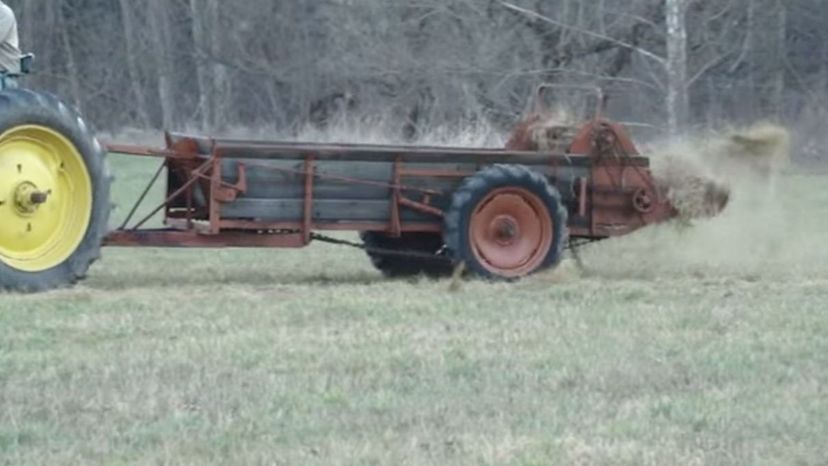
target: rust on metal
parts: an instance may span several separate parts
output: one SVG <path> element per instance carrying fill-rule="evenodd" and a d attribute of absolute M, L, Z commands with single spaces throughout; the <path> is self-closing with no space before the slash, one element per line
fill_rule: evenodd
<path fill-rule="evenodd" d="M 108 143 L 104 144 L 105 148 L 108 153 L 120 154 L 134 156 L 174 159 L 177 158 L 188 158 L 192 153 L 185 148 L 194 141 L 180 141 L 178 147 L 171 146 L 163 149 L 150 146 L 113 143 Z"/>
<path fill-rule="evenodd" d="M 215 198 L 220 202 L 228 203 L 236 200 L 238 196 L 247 192 L 247 177 L 245 165 L 240 163 L 238 166 L 238 181 L 234 184 L 230 184 L 226 183 L 220 179 L 218 181 L 218 187 L 216 188 Z"/>
<path fill-rule="evenodd" d="M 185 135 L 165 134 L 166 148 L 110 144 L 108 150 L 138 156 L 164 157 L 164 162 L 127 216 L 127 221 L 107 237 L 108 246 L 202 247 L 302 247 L 313 241 L 317 231 L 373 231 L 398 236 L 411 232 L 441 234 L 443 211 L 450 203 L 454 185 L 474 174 L 474 170 L 496 163 L 524 164 L 543 173 L 561 192 L 566 208 L 573 213 L 568 225 L 570 236 L 579 241 L 591 241 L 624 234 L 677 215 L 664 194 L 654 183 L 647 159 L 641 156 L 626 130 L 620 125 L 602 118 L 599 106 L 595 117 L 579 126 L 555 127 L 544 135 L 550 139 L 539 144 L 534 133 L 540 117 L 531 116 L 518 125 L 505 149 L 478 149 L 339 144 L 286 143 L 215 139 Z M 536 267 L 548 251 L 554 232 L 553 220 L 536 195 L 517 186 L 494 190 L 476 209 L 472 221 L 471 238 L 476 256 L 498 275 L 518 276 Z M 164 202 L 132 227 L 128 225 L 166 169 L 167 185 Z M 371 166 L 382 164 L 382 169 L 363 173 L 342 168 L 342 162 L 359 162 Z M 164 229 L 143 229 L 147 222 L 163 212 Z M 337 206 L 352 210 L 335 219 Z"/>
<path fill-rule="evenodd" d="M 107 152 L 120 154 L 140 156 L 159 156 L 159 152 L 156 148 L 140 145 L 134 145 L 111 143 L 105 144 Z"/>
<path fill-rule="evenodd" d="M 401 196 L 398 200 L 398 204 L 404 206 L 416 211 L 436 216 L 441 218 L 445 215 L 443 211 L 437 208 L 424 203 L 414 201 L 410 199 Z"/>
<path fill-rule="evenodd" d="M 193 186 L 191 185 L 186 189 L 185 194 L 185 219 L 187 227 L 190 228 L 194 225 L 193 198 Z M 170 212 L 168 207 L 167 212 L 167 217 L 170 218 Z"/>
<path fill-rule="evenodd" d="M 658 191 L 648 170 L 636 166 L 597 166 L 592 173 L 592 204 L 591 209 L 592 223 L 591 236 L 600 238 L 623 235 L 648 225 L 662 222 L 675 216 L 675 212 L 671 205 Z"/>
<path fill-rule="evenodd" d="M 578 132 L 569 148 L 569 152 L 573 154 L 604 155 L 607 149 L 618 148 L 622 150 L 624 155 L 628 157 L 639 155 L 638 150 L 625 130 L 618 124 L 605 120 L 596 120 L 584 124 Z"/>
<path fill-rule="evenodd" d="M 169 204 L 180 196 L 193 184 L 200 179 L 196 176 L 192 176 L 189 181 L 182 186 L 167 197 L 162 204 L 157 207 L 149 214 L 136 224 L 133 228 L 133 230 L 138 230 L 162 210 L 168 207 Z M 209 168 L 211 164 L 211 160 L 208 160 L 192 173 L 196 174 L 200 173 Z"/>
<path fill-rule="evenodd" d="M 474 175 L 474 172 L 446 169 L 422 169 L 400 168 L 400 176 L 406 178 L 465 178 Z"/>
<path fill-rule="evenodd" d="M 587 200 L 588 188 L 588 180 L 585 176 L 578 179 L 579 188 L 578 203 L 578 212 L 579 216 L 584 217 L 587 215 L 587 206 L 588 198 Z"/>
<path fill-rule="evenodd" d="M 305 177 L 304 186 L 304 201 L 303 214 L 302 233 L 305 244 L 310 244 L 313 227 L 313 195 L 314 183 L 315 159 L 313 155 L 308 155 L 305 160 L 305 164 L 304 173 Z"/>
<path fill-rule="evenodd" d="M 399 238 L 402 233 L 402 224 L 400 212 L 400 205 L 402 201 L 402 196 L 400 187 L 401 183 L 401 160 L 398 156 L 393 162 L 392 179 L 392 200 L 390 204 L 390 233 L 392 237 Z"/>
<path fill-rule="evenodd" d="M 652 195 L 649 189 L 645 188 L 640 188 L 632 195 L 632 200 L 634 208 L 640 213 L 645 214 L 652 212 L 653 208 L 655 207 L 655 203 Z"/>
<path fill-rule="evenodd" d="M 220 156 L 218 151 L 214 147 L 210 163 L 211 168 L 209 182 L 209 190 L 210 194 L 208 206 L 209 210 L 209 222 L 211 235 L 220 233 L 221 206 L 222 202 L 218 196 L 222 186 L 222 165 Z"/>
<path fill-rule="evenodd" d="M 104 244 L 108 246 L 129 247 L 143 246 L 148 247 L 176 247 L 217 248 L 236 247 L 269 248 L 273 247 L 282 248 L 299 248 L 306 245 L 303 235 L 296 233 L 269 235 L 254 235 L 243 232 L 225 232 L 218 234 L 201 234 L 196 232 L 175 230 L 153 230 L 149 229 L 139 231 L 121 230 L 110 233 L 106 238 Z"/>

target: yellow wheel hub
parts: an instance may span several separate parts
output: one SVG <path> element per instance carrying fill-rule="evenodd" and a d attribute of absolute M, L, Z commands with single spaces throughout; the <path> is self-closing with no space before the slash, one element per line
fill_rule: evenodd
<path fill-rule="evenodd" d="M 10 267 L 25 272 L 39 272 L 51 269 L 65 261 L 78 248 L 86 233 L 90 222 L 93 202 L 91 179 L 82 156 L 73 143 L 56 131 L 38 125 L 27 125 L 13 128 L 0 135 L 0 261 Z"/>

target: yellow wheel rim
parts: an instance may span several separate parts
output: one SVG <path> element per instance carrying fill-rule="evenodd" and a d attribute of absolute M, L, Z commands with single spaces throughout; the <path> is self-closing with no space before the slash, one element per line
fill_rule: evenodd
<path fill-rule="evenodd" d="M 82 156 L 73 143 L 54 130 L 39 125 L 26 125 L 13 128 L 0 135 L 0 262 L 20 271 L 33 273 L 45 271 L 58 266 L 71 256 L 81 243 L 86 234 L 91 217 L 93 199 L 91 179 Z"/>

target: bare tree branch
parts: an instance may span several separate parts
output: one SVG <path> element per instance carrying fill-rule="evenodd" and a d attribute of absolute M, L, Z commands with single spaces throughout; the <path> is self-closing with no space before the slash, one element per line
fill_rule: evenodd
<path fill-rule="evenodd" d="M 640 47 L 628 43 L 603 34 L 594 32 L 571 26 L 535 12 L 515 5 L 505 1 L 500 1 L 501 5 L 511 10 L 547 23 L 591 37 L 610 42 L 620 47 L 627 48 L 655 61 L 663 66 L 666 66 L 666 59 Z"/>

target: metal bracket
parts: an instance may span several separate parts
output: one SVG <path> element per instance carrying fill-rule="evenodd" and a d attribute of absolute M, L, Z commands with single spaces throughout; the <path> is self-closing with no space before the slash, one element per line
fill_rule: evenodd
<path fill-rule="evenodd" d="M 215 199 L 221 202 L 232 202 L 236 200 L 240 194 L 245 194 L 248 188 L 247 181 L 246 168 L 244 164 L 238 163 L 238 180 L 235 184 L 231 185 L 224 183 L 221 184 L 216 191 L 215 195 Z"/>

